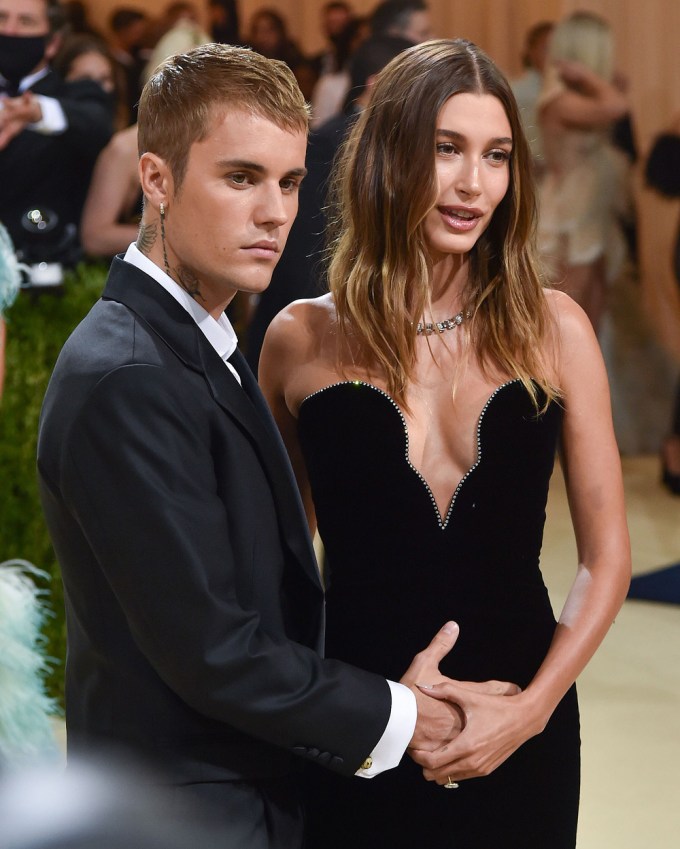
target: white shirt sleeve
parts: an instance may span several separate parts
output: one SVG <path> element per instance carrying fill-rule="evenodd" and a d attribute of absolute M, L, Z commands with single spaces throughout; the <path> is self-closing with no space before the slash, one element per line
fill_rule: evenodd
<path fill-rule="evenodd" d="M 54 135 L 62 133 L 67 129 L 68 123 L 62 107 L 57 99 L 37 94 L 34 97 L 39 101 L 42 113 L 42 117 L 40 121 L 33 123 L 27 125 L 27 128 L 46 135 Z"/>
<path fill-rule="evenodd" d="M 417 717 L 417 709 L 415 695 L 408 687 L 388 680 L 392 699 L 390 717 L 384 732 L 373 751 L 355 775 L 365 778 L 371 778 L 398 765 L 413 735 Z"/>

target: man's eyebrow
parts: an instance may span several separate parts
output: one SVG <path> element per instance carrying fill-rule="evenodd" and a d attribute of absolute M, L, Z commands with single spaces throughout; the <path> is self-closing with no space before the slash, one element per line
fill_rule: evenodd
<path fill-rule="evenodd" d="M 437 135 L 446 137 L 456 141 L 465 141 L 466 137 L 462 134 L 453 130 L 441 129 L 436 130 Z M 494 145 L 513 145 L 513 140 L 509 137 L 499 137 L 490 139 L 490 143 Z"/>
<path fill-rule="evenodd" d="M 217 165 L 221 168 L 236 168 L 255 172 L 261 174 L 267 173 L 265 167 L 258 163 L 246 160 L 231 159 L 233 160 L 220 160 Z M 286 176 L 297 176 L 304 177 L 308 173 L 306 168 L 290 169 Z"/>
<path fill-rule="evenodd" d="M 261 164 L 246 160 L 231 159 L 233 160 L 220 160 L 217 165 L 223 168 L 242 168 L 240 169 L 255 171 L 259 173 L 264 173 L 265 169 Z"/>

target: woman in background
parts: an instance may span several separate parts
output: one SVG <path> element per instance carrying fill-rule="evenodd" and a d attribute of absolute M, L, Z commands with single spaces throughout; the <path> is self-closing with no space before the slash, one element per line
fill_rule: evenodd
<path fill-rule="evenodd" d="M 260 378 L 296 469 L 311 527 L 318 526 L 328 557 L 326 654 L 392 676 L 442 615 L 460 623 L 460 639 L 440 670 L 454 680 L 512 680 L 524 689 L 518 695 L 478 697 L 453 682 L 426 691 L 457 705 L 465 717 L 465 729 L 445 750 L 433 755 L 415 752 L 412 759 L 374 780 L 336 780 L 317 771 L 308 780 L 309 847 L 430 846 L 470 849 L 574 849 L 579 793 L 579 721 L 574 681 L 604 637 L 627 592 L 630 563 L 618 451 L 613 436 L 606 377 L 596 338 L 584 313 L 567 295 L 543 289 L 533 251 L 534 203 L 531 159 L 510 85 L 487 56 L 468 41 L 430 41 L 405 51 L 382 71 L 338 166 L 340 217 L 329 272 L 330 294 L 289 306 L 271 324 L 260 361 Z M 558 442 L 561 446 L 579 555 L 574 583 L 557 624 L 540 571 L 539 562 L 548 486 Z"/>
<path fill-rule="evenodd" d="M 666 197 L 673 198 L 680 198 L 680 113 L 674 117 L 670 126 L 655 138 L 647 160 L 645 172 L 647 184 Z M 680 380 L 675 391 L 670 432 L 664 440 L 661 449 L 662 481 L 672 494 L 680 495 Z M 672 253 L 672 263 L 675 279 L 680 287 L 680 231 L 678 231 Z"/>
<path fill-rule="evenodd" d="M 135 124 L 114 134 L 111 140 L 100 154 L 95 165 L 81 219 L 80 234 L 83 249 L 91 256 L 108 258 L 126 250 L 137 237 L 142 208 L 142 195 L 138 172 L 137 125 Z"/>
<path fill-rule="evenodd" d="M 605 308 L 607 282 L 617 278 L 627 250 L 619 220 L 629 212 L 629 202 L 626 159 L 610 143 L 610 133 L 616 122 L 628 113 L 627 99 L 614 77 L 612 34 L 608 24 L 592 13 L 577 12 L 560 22 L 552 32 L 543 89 L 537 107 L 543 142 L 545 170 L 540 189 L 539 246 L 543 259 L 551 268 L 552 281 L 559 285 L 583 307 L 596 331 Z"/>
<path fill-rule="evenodd" d="M 256 10 L 250 18 L 247 43 L 253 50 L 268 58 L 285 62 L 292 70 L 306 99 L 310 100 L 317 78 L 317 74 L 310 60 L 306 58 L 298 46 L 289 36 L 287 23 L 284 17 L 272 8 L 263 7 Z"/>
<path fill-rule="evenodd" d="M 124 126 L 127 122 L 124 87 L 120 73 L 112 54 L 106 43 L 95 36 L 84 34 L 67 36 L 51 65 L 65 81 L 72 82 L 85 79 L 90 79 L 97 83 L 110 95 L 115 106 L 117 125 Z"/>

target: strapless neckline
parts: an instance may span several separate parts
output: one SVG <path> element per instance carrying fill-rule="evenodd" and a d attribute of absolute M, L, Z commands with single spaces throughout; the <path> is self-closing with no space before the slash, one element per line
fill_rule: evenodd
<path fill-rule="evenodd" d="M 362 387 L 373 391 L 384 398 L 395 411 L 401 420 L 405 441 L 405 459 L 408 466 L 419 479 L 424 487 L 434 509 L 438 527 L 445 531 L 449 523 L 459 494 L 466 481 L 480 464 L 482 457 L 482 439 L 481 434 L 484 417 L 496 397 L 506 388 L 517 383 L 522 383 L 518 377 L 507 381 L 494 388 L 481 410 L 477 420 L 475 432 L 476 454 L 472 464 L 459 480 L 448 502 L 448 509 L 443 517 L 431 488 L 426 478 L 411 461 L 408 424 L 401 408 L 394 398 L 385 390 L 369 382 L 361 380 L 347 380 L 339 381 L 319 389 L 304 397 L 300 404 L 298 414 L 306 403 L 321 395 L 337 388 L 349 386 Z"/>

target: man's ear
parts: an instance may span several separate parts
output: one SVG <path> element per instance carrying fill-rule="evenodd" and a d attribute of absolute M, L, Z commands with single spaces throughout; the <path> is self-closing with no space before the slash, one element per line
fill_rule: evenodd
<path fill-rule="evenodd" d="M 151 206 L 157 213 L 162 202 L 167 208 L 173 192 L 173 182 L 170 170 L 165 160 L 153 153 L 146 152 L 141 155 L 139 162 L 139 172 L 140 182 L 145 199 L 145 206 Z"/>
<path fill-rule="evenodd" d="M 62 33 L 58 32 L 51 37 L 47 43 L 44 56 L 44 60 L 49 63 L 56 55 L 61 47 L 63 42 Z"/>

